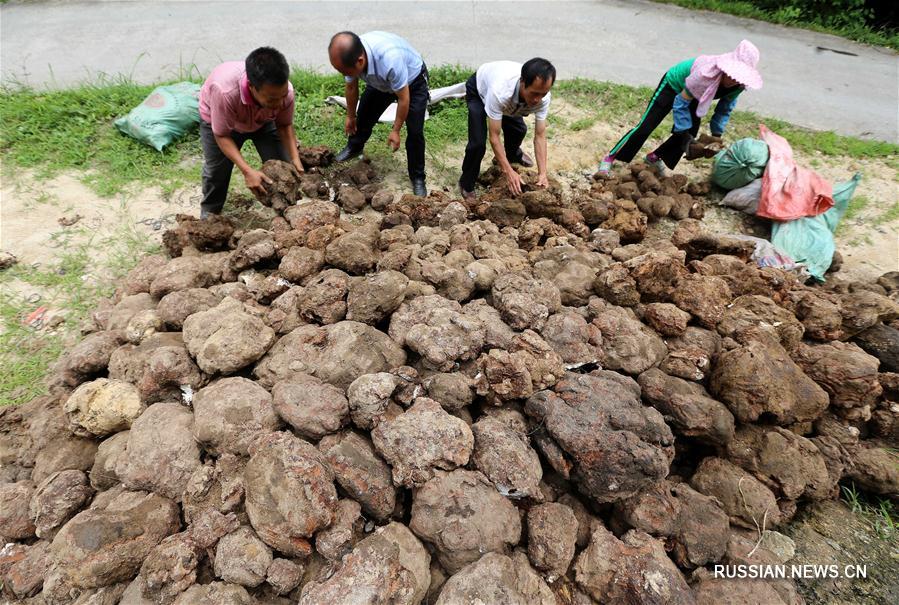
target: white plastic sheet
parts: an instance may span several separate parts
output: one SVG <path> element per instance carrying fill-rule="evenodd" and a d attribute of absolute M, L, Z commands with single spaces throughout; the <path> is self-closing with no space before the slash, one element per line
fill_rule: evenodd
<path fill-rule="evenodd" d="M 429 106 L 434 105 L 446 99 L 461 98 L 465 97 L 465 83 L 462 82 L 457 84 L 432 90 L 430 91 Z M 391 123 L 395 120 L 397 107 L 397 103 L 395 101 L 386 109 L 379 119 L 379 122 Z M 326 103 L 338 105 L 346 109 L 347 105 L 346 98 L 341 96 L 330 96 L 325 99 Z M 428 112 L 426 112 L 425 119 L 429 118 Z"/>

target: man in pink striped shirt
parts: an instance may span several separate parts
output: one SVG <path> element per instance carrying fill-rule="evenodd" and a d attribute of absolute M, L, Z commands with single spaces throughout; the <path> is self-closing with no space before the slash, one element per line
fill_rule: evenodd
<path fill-rule="evenodd" d="M 215 68 L 204 83 L 199 96 L 200 130 L 204 159 L 202 174 L 203 199 L 201 205 L 201 217 L 222 213 L 233 167 L 235 163 L 243 174 L 247 187 L 255 193 L 266 193 L 265 185 L 272 182 L 260 171 L 250 166 L 239 151 L 247 140 L 252 140 L 262 160 L 277 159 L 290 162 L 302 173 L 303 167 L 299 158 L 293 123 L 295 103 L 294 91 L 288 79 L 289 67 L 283 55 L 272 47 L 261 47 L 250 53 L 244 62 L 226 62 Z"/>

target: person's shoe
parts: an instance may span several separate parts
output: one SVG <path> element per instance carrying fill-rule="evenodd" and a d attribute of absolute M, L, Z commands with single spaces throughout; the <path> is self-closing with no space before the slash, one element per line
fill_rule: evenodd
<path fill-rule="evenodd" d="M 520 151 L 518 156 L 514 161 L 522 166 L 526 168 L 530 168 L 534 166 L 534 161 L 529 155 L 522 151 Z"/>
<path fill-rule="evenodd" d="M 476 195 L 474 191 L 469 191 L 464 188 L 460 182 L 459 187 L 460 193 L 463 199 L 467 201 L 471 201 L 476 199 Z"/>
<path fill-rule="evenodd" d="M 335 159 L 336 162 L 344 162 L 357 156 L 362 153 L 362 149 L 357 149 L 353 147 L 348 143 L 341 151 L 336 154 Z"/>
<path fill-rule="evenodd" d="M 212 213 L 205 209 L 201 209 L 200 216 L 200 220 L 205 220 L 212 216 L 214 216 L 214 213 Z"/>
<path fill-rule="evenodd" d="M 645 156 L 645 162 L 649 165 L 657 170 L 659 177 L 664 177 L 667 173 L 667 168 L 662 160 L 653 154 L 651 153 Z"/>
<path fill-rule="evenodd" d="M 607 155 L 600 163 L 598 167 L 597 174 L 602 177 L 607 178 L 612 175 L 612 168 L 614 159 Z"/>
<path fill-rule="evenodd" d="M 424 197 L 428 195 L 426 184 L 424 178 L 416 178 L 411 180 L 412 184 L 413 194 L 417 196 Z"/>

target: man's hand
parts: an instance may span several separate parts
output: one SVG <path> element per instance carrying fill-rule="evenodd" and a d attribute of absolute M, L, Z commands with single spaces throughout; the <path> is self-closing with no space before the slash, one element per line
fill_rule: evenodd
<path fill-rule="evenodd" d="M 545 174 L 539 174 L 536 185 L 541 188 L 547 188 L 549 185 L 548 180 L 548 176 Z"/>
<path fill-rule="evenodd" d="M 506 171 L 506 176 L 508 184 L 508 188 L 513 195 L 516 196 L 522 193 L 522 189 L 521 178 L 519 174 L 513 170 Z"/>
<path fill-rule="evenodd" d="M 305 169 L 302 163 L 299 159 L 296 159 L 292 164 L 300 174 L 301 174 L 305 173 Z"/>
<path fill-rule="evenodd" d="M 396 130 L 392 130 L 388 136 L 387 143 L 391 150 L 395 152 L 399 149 L 401 140 L 400 132 Z"/>
<path fill-rule="evenodd" d="M 251 168 L 249 168 L 244 174 L 245 181 L 246 185 L 254 195 L 266 195 L 267 191 L 264 184 L 271 184 L 274 182 L 262 172 Z"/>
<path fill-rule="evenodd" d="M 356 134 L 357 128 L 356 117 L 348 115 L 345 120 L 345 133 L 348 137 Z"/>

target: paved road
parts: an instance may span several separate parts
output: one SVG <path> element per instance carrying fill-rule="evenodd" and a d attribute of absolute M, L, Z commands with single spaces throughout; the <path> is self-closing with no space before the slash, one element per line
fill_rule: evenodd
<path fill-rule="evenodd" d="M 680 59 L 696 54 L 726 52 L 745 36 L 761 48 L 764 89 L 741 97 L 741 107 L 813 128 L 899 142 L 899 54 L 863 46 L 836 37 L 705 12 L 696 12 L 650 2 L 612 0 L 587 2 L 173 2 L 169 1 L 13 2 L 0 6 L 0 53 L 3 80 L 62 87 L 100 74 L 130 74 L 136 81 L 151 82 L 178 74 L 181 66 L 195 64 L 203 74 L 220 61 L 240 58 L 259 45 L 269 44 L 281 49 L 292 63 L 327 70 L 326 46 L 331 34 L 342 29 L 364 31 L 377 28 L 394 31 L 409 38 L 430 64 L 455 63 L 474 66 L 494 59 L 525 59 L 538 54 L 554 61 L 562 78 L 576 76 L 654 86 L 665 69 Z"/>

